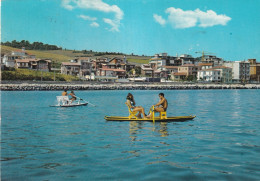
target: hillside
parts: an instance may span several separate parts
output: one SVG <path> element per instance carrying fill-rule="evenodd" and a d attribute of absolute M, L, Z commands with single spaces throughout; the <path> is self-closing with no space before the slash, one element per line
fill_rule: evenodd
<path fill-rule="evenodd" d="M 101 52 L 87 52 L 70 50 L 26 50 L 27 53 L 32 54 L 36 56 L 36 58 L 42 58 L 51 59 L 51 60 L 56 62 L 59 64 L 62 62 L 66 62 L 76 57 L 90 57 L 94 59 L 95 58 L 106 57 L 111 58 L 116 57 L 123 58 L 124 56 L 125 55 L 112 54 L 108 54 Z M 139 64 L 149 63 L 148 62 L 151 57 L 147 56 L 138 56 L 126 55 L 128 62 Z M 1 46 L 1 53 L 3 54 L 7 54 L 12 52 L 18 50 L 18 49 L 2 45 Z M 94 56 L 99 53 L 103 54 L 105 55 L 99 56 Z"/>

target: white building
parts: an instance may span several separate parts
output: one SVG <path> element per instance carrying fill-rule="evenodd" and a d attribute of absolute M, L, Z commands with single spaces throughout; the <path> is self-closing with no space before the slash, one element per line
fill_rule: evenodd
<path fill-rule="evenodd" d="M 232 81 L 235 82 L 240 82 L 249 81 L 250 77 L 250 63 L 247 61 L 232 61 L 228 62 L 224 62 L 223 64 L 224 66 L 232 68 Z"/>
<path fill-rule="evenodd" d="M 210 82 L 220 82 L 221 80 L 221 72 L 220 70 L 212 69 L 207 69 L 205 70 L 199 70 L 197 74 L 197 80 L 202 80 Z"/>

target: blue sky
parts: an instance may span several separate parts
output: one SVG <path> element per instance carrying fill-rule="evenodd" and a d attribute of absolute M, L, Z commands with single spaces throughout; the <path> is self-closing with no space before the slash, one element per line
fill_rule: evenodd
<path fill-rule="evenodd" d="M 260 0 L 167 0 L 1 0 L 1 37 L 3 42 L 15 40 L 29 40 L 30 42 L 39 41 L 50 44 L 54 44 L 69 49 L 83 50 L 108 51 L 149 55 L 153 55 L 156 53 L 166 52 L 170 55 L 190 54 L 196 57 L 201 55 L 194 53 L 200 51 L 212 52 L 217 56 L 229 60 L 242 60 L 250 58 L 255 58 L 260 62 L 260 15 L 259 10 L 260 4 Z"/>

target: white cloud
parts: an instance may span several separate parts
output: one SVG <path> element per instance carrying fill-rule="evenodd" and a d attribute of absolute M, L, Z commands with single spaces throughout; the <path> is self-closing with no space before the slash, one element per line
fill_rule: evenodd
<path fill-rule="evenodd" d="M 166 21 L 166 20 L 162 18 L 163 17 L 156 14 L 153 14 L 153 16 L 156 22 L 157 22 L 162 25 L 165 25 Z"/>
<path fill-rule="evenodd" d="M 101 0 L 62 0 L 62 6 L 67 9 L 70 10 L 75 9 L 73 8 L 90 9 L 107 13 L 113 13 L 115 14 L 115 18 L 113 20 L 111 19 L 103 18 L 107 21 L 103 20 L 107 23 L 112 26 L 110 30 L 113 31 L 119 31 L 119 28 L 120 22 L 123 18 L 124 13 L 123 12 L 117 5 L 110 5 L 106 3 L 105 3 Z"/>
<path fill-rule="evenodd" d="M 99 24 L 95 22 L 94 22 L 90 24 L 90 26 L 95 27 L 99 27 Z"/>
<path fill-rule="evenodd" d="M 78 17 L 83 19 L 86 20 L 92 21 L 96 21 L 98 19 L 96 17 L 92 17 L 83 15 L 79 15 Z"/>
<path fill-rule="evenodd" d="M 166 9 L 165 13 L 169 14 L 167 19 L 166 22 L 167 23 L 171 24 L 174 28 L 188 28 L 197 26 L 202 27 L 209 27 L 217 25 L 226 25 L 231 19 L 231 18 L 225 15 L 219 15 L 212 10 L 207 10 L 209 11 L 204 12 L 199 9 L 197 9 L 193 11 L 189 10 L 185 11 L 179 8 L 169 7 L 171 8 Z M 157 22 L 161 24 L 159 20 Z M 157 18 L 162 16 L 157 15 L 159 16 Z"/>

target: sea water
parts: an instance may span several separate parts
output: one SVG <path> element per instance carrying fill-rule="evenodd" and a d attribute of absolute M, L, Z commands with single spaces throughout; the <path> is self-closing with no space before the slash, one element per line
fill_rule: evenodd
<path fill-rule="evenodd" d="M 260 180 L 260 90 L 176 90 L 154 91 L 141 90 L 129 91 L 75 91 L 76 95 L 97 106 L 90 105 L 79 107 L 60 108 L 48 106 L 58 104 L 54 99 L 62 93 L 58 91 L 10 92 L 1 92 L 1 180 L 8 180 Z M 167 116 L 179 116 L 196 115 L 195 120 L 183 122 L 154 123 L 148 122 L 107 122 L 103 116 L 128 116 L 128 110 L 125 104 L 127 92 L 133 93 L 137 105 L 144 106 L 146 114 L 151 106 L 159 101 L 158 93 L 163 92 L 169 104 Z"/>

